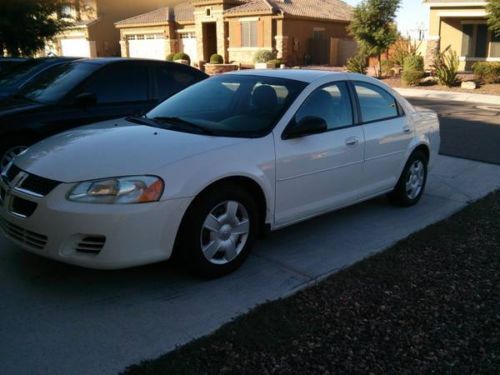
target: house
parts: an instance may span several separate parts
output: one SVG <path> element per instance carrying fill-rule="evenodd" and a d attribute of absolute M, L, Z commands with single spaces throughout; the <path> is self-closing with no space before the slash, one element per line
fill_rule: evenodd
<path fill-rule="evenodd" d="M 193 0 L 180 3 L 175 6 L 165 7 L 117 22 L 116 27 L 120 30 L 122 53 L 123 57 L 147 57 L 163 59 L 171 53 L 184 52 L 190 56 L 192 62 L 209 61 L 212 54 L 216 53 L 222 56 L 226 62 L 236 61 L 245 64 L 252 64 L 256 51 L 267 50 L 276 52 L 278 57 L 289 65 L 316 64 L 343 65 L 348 58 L 356 53 L 357 45 L 348 34 L 347 27 L 351 18 L 352 8 L 341 0 Z"/>
<path fill-rule="evenodd" d="M 53 41 L 46 46 L 46 53 L 54 53 L 61 56 L 96 57 L 120 56 L 119 33 L 113 25 L 116 21 L 157 8 L 165 4 L 168 0 L 69 0 L 64 2 L 56 16 L 67 20 L 72 24 L 60 34 L 55 37 Z"/>
<path fill-rule="evenodd" d="M 435 51 L 442 51 L 449 46 L 458 54 L 460 61 L 459 69 L 463 71 L 470 71 L 474 63 L 478 61 L 500 61 L 500 37 L 494 35 L 488 29 L 486 8 L 486 0 L 424 0 L 424 3 L 430 7 L 430 14 L 429 35 L 427 43 L 426 64 L 431 65 Z"/>

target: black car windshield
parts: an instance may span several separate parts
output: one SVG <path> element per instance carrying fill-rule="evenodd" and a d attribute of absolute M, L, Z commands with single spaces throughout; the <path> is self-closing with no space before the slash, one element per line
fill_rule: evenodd
<path fill-rule="evenodd" d="M 258 137 L 265 134 L 274 127 L 276 123 L 290 106 L 307 84 L 303 82 L 287 79 L 254 75 L 225 74 L 203 81 L 190 87 L 168 99 L 146 114 L 146 117 L 159 125 L 170 127 L 175 130 L 197 132 L 205 134 L 234 137 Z"/>
<path fill-rule="evenodd" d="M 93 64 L 82 62 L 74 62 L 55 66 L 50 68 L 43 72 L 34 79 L 28 83 L 20 90 L 18 94 L 32 101 L 48 104 L 57 102 L 61 99 L 99 67 L 97 64 Z"/>
<path fill-rule="evenodd" d="M 6 88 L 14 88 L 18 86 L 22 83 L 23 79 L 36 70 L 40 65 L 44 63 L 44 60 L 38 59 L 31 59 L 20 64 L 12 68 L 6 72 L 0 74 L 0 90 Z"/>

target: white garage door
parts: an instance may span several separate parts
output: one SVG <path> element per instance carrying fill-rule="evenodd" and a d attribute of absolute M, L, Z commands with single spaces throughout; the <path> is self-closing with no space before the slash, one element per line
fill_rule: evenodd
<path fill-rule="evenodd" d="M 181 51 L 189 55 L 191 59 L 192 64 L 193 63 L 198 61 L 197 56 L 197 44 L 196 40 L 195 33 L 187 32 L 189 33 L 182 33 L 180 34 L 181 44 Z"/>
<path fill-rule="evenodd" d="M 129 50 L 129 56 L 137 58 L 145 58 L 161 60 L 165 60 L 166 57 L 165 52 L 165 38 L 160 34 L 140 34 L 138 35 L 131 35 L 127 37 Z"/>
<path fill-rule="evenodd" d="M 63 56 L 78 57 L 91 57 L 91 50 L 89 41 L 84 38 L 75 38 L 73 39 L 61 39 L 61 50 Z"/>

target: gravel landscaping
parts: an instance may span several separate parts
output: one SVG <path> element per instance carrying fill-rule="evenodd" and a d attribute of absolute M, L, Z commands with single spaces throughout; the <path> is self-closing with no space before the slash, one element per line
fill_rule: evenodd
<path fill-rule="evenodd" d="M 401 241 L 388 250 L 368 258 L 289 298 L 260 306 L 248 314 L 224 326 L 212 335 L 195 341 L 158 359 L 142 363 L 125 370 L 129 374 L 216 374 L 223 373 L 246 374 L 276 374 L 357 372 L 370 373 L 500 373 L 500 191 L 497 191 L 444 221 L 433 225 Z"/>
<path fill-rule="evenodd" d="M 474 94 L 500 95 L 500 83 L 494 84 L 484 84 L 473 90 L 468 89 L 464 89 L 459 86 L 453 87 L 449 87 L 437 84 L 432 85 L 428 85 L 412 86 L 410 88 L 441 91 L 458 92 Z M 386 78 L 382 81 L 392 87 L 399 88 L 408 88 L 409 86 L 405 85 L 400 78 Z"/>

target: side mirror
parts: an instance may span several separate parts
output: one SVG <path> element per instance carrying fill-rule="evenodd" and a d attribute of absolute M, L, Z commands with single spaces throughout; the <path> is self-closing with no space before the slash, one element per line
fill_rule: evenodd
<path fill-rule="evenodd" d="M 325 132 L 328 129 L 326 121 L 322 118 L 313 116 L 307 116 L 302 119 L 298 122 L 294 123 L 284 134 L 283 139 L 290 139 L 297 138 L 309 135 L 317 134 Z"/>
<path fill-rule="evenodd" d="M 74 103 L 76 106 L 85 108 L 97 104 L 97 96 L 93 93 L 87 92 L 83 92 L 76 96 L 74 100 Z"/>

